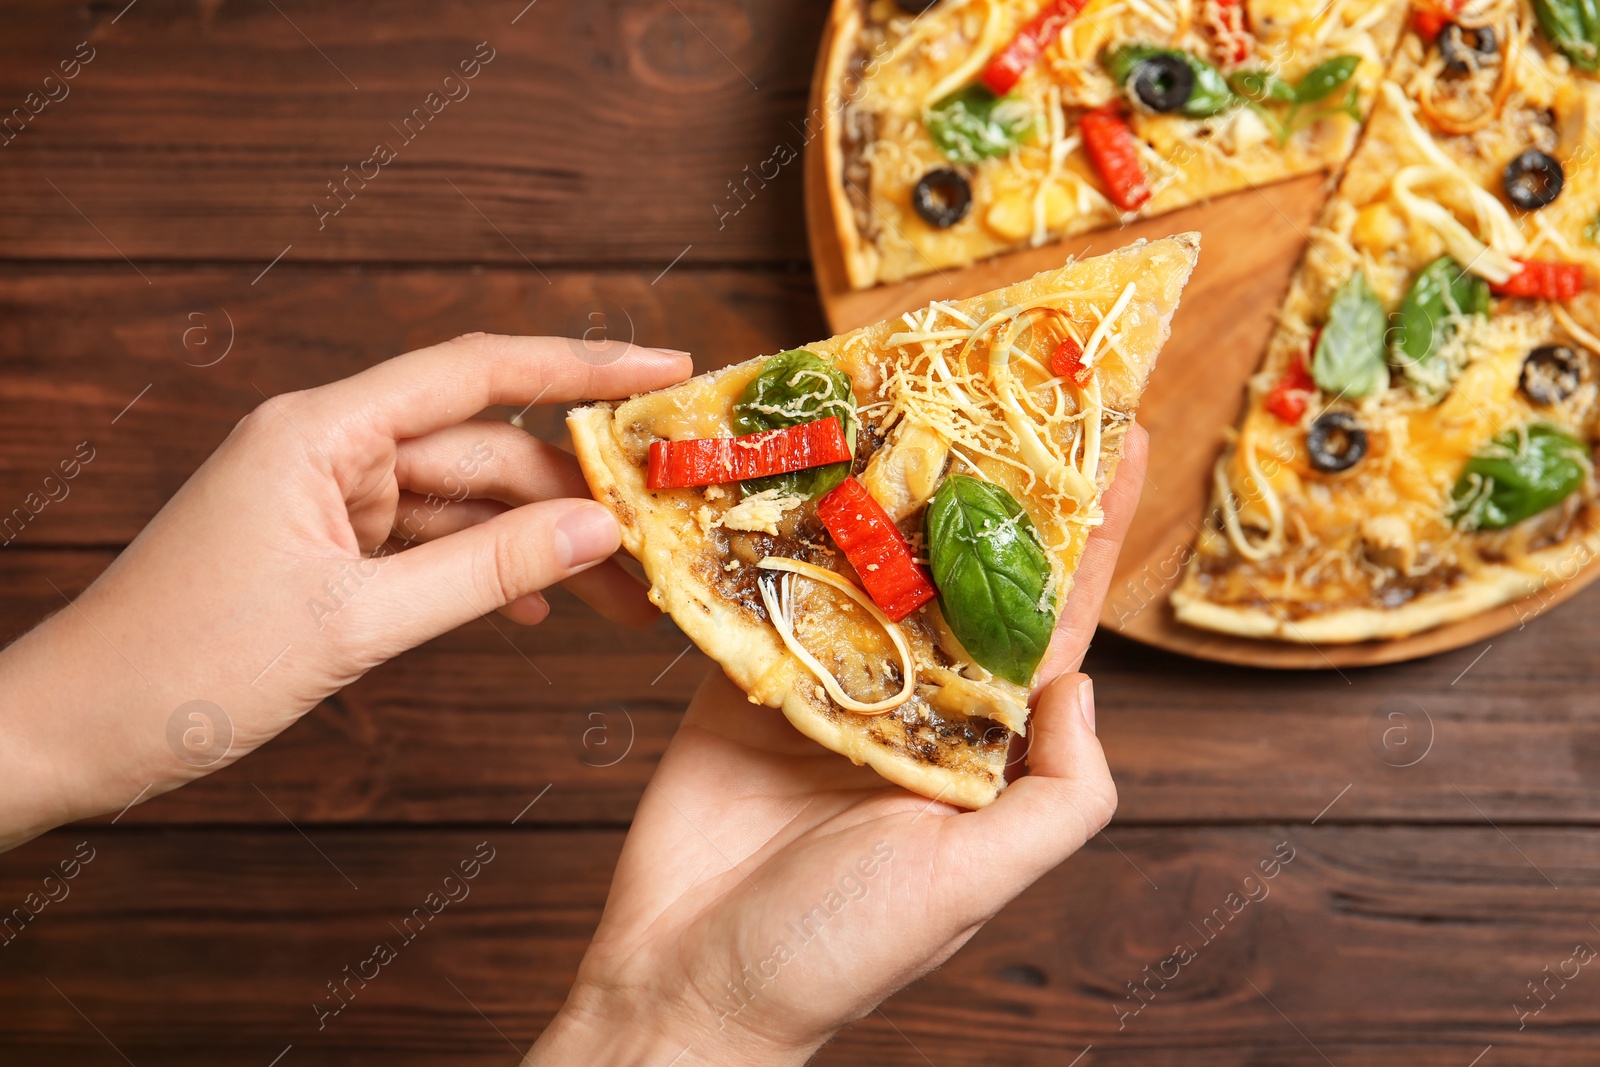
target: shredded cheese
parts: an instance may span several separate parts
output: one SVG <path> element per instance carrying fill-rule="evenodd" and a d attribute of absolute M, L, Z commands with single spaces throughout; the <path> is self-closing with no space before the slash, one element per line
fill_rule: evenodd
<path fill-rule="evenodd" d="M 893 710 L 911 697 L 916 686 L 916 670 L 909 645 L 900 627 L 888 619 L 862 591 L 837 573 L 799 560 L 780 557 L 765 557 L 757 564 L 762 570 L 784 572 L 772 581 L 758 580 L 758 589 L 774 626 L 788 650 L 816 676 L 835 703 L 854 713 L 865 715 L 879 715 Z M 846 693 L 833 675 L 799 641 L 794 634 L 793 579 L 797 575 L 828 585 L 844 593 L 867 611 L 889 636 L 901 658 L 904 683 L 900 692 L 884 700 L 868 703 L 855 700 Z"/>

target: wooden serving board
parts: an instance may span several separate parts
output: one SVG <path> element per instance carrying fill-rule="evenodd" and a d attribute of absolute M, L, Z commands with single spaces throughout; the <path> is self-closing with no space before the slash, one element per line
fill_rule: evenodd
<path fill-rule="evenodd" d="M 1139 409 L 1138 420 L 1150 433 L 1150 463 L 1140 506 L 1119 560 L 1100 625 L 1150 645 L 1214 661 L 1260 667 L 1322 669 L 1398 662 L 1458 648 L 1522 625 L 1600 577 L 1600 560 L 1592 561 L 1572 578 L 1523 600 L 1404 639 L 1321 646 L 1234 637 L 1179 624 L 1167 602 L 1209 507 L 1214 462 L 1242 411 L 1247 381 L 1263 355 L 1280 304 L 1328 188 L 1325 177 L 1311 176 L 1243 192 L 1158 217 L 894 284 L 856 291 L 849 287 L 827 192 L 822 143 L 825 132 L 808 143 L 804 167 L 808 235 L 820 300 L 830 325 L 837 333 L 896 316 L 936 299 L 958 299 L 999 288 L 1074 258 L 1108 252 L 1140 238 L 1156 239 L 1192 229 L 1202 233 L 1201 256 Z M 823 115 L 822 61 L 812 85 L 812 114 Z"/>

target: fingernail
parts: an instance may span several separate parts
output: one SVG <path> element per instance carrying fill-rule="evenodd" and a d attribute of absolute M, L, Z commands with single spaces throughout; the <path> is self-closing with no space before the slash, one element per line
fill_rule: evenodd
<path fill-rule="evenodd" d="M 1080 709 L 1086 724 L 1092 733 L 1096 732 L 1096 719 L 1092 679 L 1086 678 L 1079 685 L 1078 693 Z"/>
<path fill-rule="evenodd" d="M 663 348 L 651 348 L 648 350 L 668 356 L 687 356 L 691 354 L 686 351 Z"/>
<path fill-rule="evenodd" d="M 619 531 L 615 519 L 602 505 L 586 504 L 575 508 L 559 518 L 554 527 L 559 548 L 563 555 L 563 564 L 570 569 L 584 566 L 606 558 L 615 551 L 619 543 Z"/>

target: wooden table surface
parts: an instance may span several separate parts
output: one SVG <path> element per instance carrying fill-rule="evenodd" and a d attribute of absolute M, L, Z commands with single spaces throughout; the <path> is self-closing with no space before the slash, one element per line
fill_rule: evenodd
<path fill-rule="evenodd" d="M 91 581 L 261 396 L 331 380 L 397 353 L 469 330 L 623 336 L 695 351 L 702 369 L 824 336 L 805 256 L 799 166 L 771 163 L 803 146 L 804 99 L 826 4 L 753 0 L 400 0 L 341 8 L 298 0 L 12 0 L 0 24 L 0 190 L 0 510 L 9 511 L 84 439 L 97 459 L 0 554 L 0 639 L 18 635 Z M 1006 909 L 945 967 L 837 1038 L 818 1064 L 1560 1065 L 1596 1062 L 1600 977 L 1578 963 L 1600 939 L 1600 745 L 1595 588 L 1487 644 L 1395 667 L 1284 675 L 1198 663 L 1103 635 L 1088 660 L 1122 808 L 1108 832 Z M 56 832 L 0 857 L 0 914 L 22 905 L 58 861 L 94 850 L 69 892 L 0 948 L 0 1061 L 7 1065 L 513 1065 L 560 1003 L 597 917 L 630 814 L 706 662 L 667 622 L 641 634 L 610 627 L 558 595 L 553 619 L 531 632 L 479 621 L 377 670 L 226 773 L 110 818 Z M 498 856 L 472 889 L 320 1032 L 312 1003 L 483 840 Z M 427 112 L 448 71 L 475 54 L 487 58 L 466 97 Z M 356 174 L 381 140 L 399 149 L 364 185 Z M 1269 882 L 1250 879 L 1273 854 L 1292 857 Z M 43 81 L 76 55 L 76 78 Z"/>

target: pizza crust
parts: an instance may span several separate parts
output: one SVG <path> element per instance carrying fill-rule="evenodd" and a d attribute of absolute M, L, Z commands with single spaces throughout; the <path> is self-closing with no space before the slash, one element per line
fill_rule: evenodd
<path fill-rule="evenodd" d="M 666 412 L 692 420 L 721 416 L 764 361 L 758 358 L 622 404 L 600 403 L 573 410 L 567 419 L 580 465 L 597 500 L 611 508 L 621 526 L 623 546 L 640 561 L 651 583 L 650 598 L 756 702 L 777 708 L 806 736 L 912 791 L 962 807 L 977 808 L 992 802 L 1004 787 L 1011 731 L 988 719 L 951 719 L 909 725 L 894 714 L 863 717 L 835 705 L 807 669 L 785 647 L 760 606 L 729 596 L 720 571 L 723 560 L 714 529 L 693 520 L 693 507 L 703 498 L 697 489 L 648 490 L 640 441 L 627 438 L 636 422 Z M 1118 421 L 1104 429 L 1095 487 L 1101 492 L 1115 475 L 1126 427 L 1160 347 L 1169 334 L 1171 316 L 1198 255 L 1199 235 L 1191 233 L 1075 263 L 1003 289 L 951 305 L 980 321 L 999 310 L 1067 290 L 1087 292 L 1137 281 L 1141 284 L 1123 317 L 1120 343 L 1098 367 L 1105 409 L 1118 412 Z M 905 327 L 896 319 L 805 347 L 851 373 L 860 397 L 876 388 L 886 338 Z M 1064 561 L 1070 574 L 1083 547 L 1080 541 Z"/>
<path fill-rule="evenodd" d="M 849 105 L 846 76 L 855 53 L 862 26 L 861 0 L 838 0 L 832 8 L 827 46 L 821 57 L 823 65 L 817 84 L 822 88 L 823 97 L 819 104 L 826 112 L 823 119 L 823 144 L 825 179 L 831 219 L 851 288 L 869 288 L 876 281 L 879 257 L 875 248 L 860 231 L 844 180 L 845 150 L 844 142 L 845 110 Z"/>
<path fill-rule="evenodd" d="M 1600 532 L 1592 529 L 1525 557 L 1525 566 L 1492 565 L 1444 590 L 1425 594 L 1394 608 L 1348 608 L 1292 620 L 1259 608 L 1213 603 L 1189 588 L 1192 575 L 1170 597 L 1177 620 L 1186 624 L 1243 637 L 1275 639 L 1303 644 L 1346 644 L 1372 640 L 1401 638 L 1473 616 L 1530 595 L 1553 584 L 1552 579 L 1580 553 L 1587 563 L 1600 555 Z"/>

